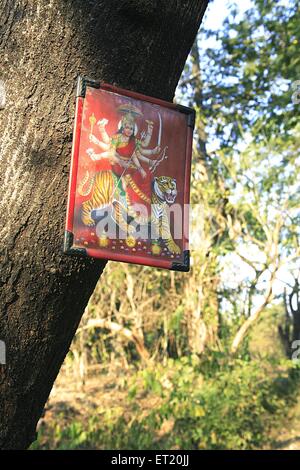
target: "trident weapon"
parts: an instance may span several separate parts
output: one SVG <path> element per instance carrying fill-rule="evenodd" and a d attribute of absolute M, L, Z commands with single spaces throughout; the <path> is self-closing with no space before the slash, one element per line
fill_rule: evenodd
<path fill-rule="evenodd" d="M 154 165 L 151 168 L 151 173 L 154 173 L 159 164 L 164 160 L 168 159 L 168 155 L 166 154 L 168 147 L 169 146 L 165 146 L 163 150 L 159 159 L 155 161 Z"/>
<path fill-rule="evenodd" d="M 158 113 L 159 121 L 159 129 L 158 140 L 158 144 L 156 145 L 160 146 L 161 145 L 162 129 L 162 119 L 160 113 Z"/>

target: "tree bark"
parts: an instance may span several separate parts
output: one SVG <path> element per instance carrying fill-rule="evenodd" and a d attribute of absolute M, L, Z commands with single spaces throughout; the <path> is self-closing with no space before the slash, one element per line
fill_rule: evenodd
<path fill-rule="evenodd" d="M 207 0 L 85 0 L 2 0 L 0 8 L 0 77 L 2 89 L 0 116 L 1 193 L 0 202 L 1 207 L 0 242 L 1 268 L 0 339 L 6 342 L 7 363 L 0 366 L 0 449 L 26 449 L 35 438 L 36 425 L 89 298 L 105 265 L 103 261 L 76 259 L 63 255 L 61 250 L 63 238 L 74 111 L 75 81 L 77 73 L 171 101 L 178 80 L 207 4 Z M 3 105 L 3 87 L 7 101 Z"/>

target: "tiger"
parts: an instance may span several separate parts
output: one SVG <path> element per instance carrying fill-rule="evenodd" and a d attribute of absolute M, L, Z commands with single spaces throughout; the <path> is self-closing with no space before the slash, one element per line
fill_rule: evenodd
<path fill-rule="evenodd" d="M 172 237 L 170 227 L 167 211 L 167 205 L 173 204 L 177 196 L 177 190 L 176 179 L 168 176 L 162 176 L 154 177 L 152 184 L 152 189 L 151 200 L 141 191 L 135 183 L 131 175 L 124 175 L 124 183 L 129 186 L 147 203 L 151 203 L 151 216 L 146 217 L 136 213 L 133 208 L 126 191 L 122 201 L 115 193 L 122 190 L 119 179 L 109 170 L 105 170 L 95 174 L 90 178 L 85 176 L 79 186 L 78 191 L 81 196 L 86 196 L 91 192 L 91 197 L 86 201 L 82 203 L 81 218 L 84 225 L 89 226 L 94 226 L 96 222 L 92 217 L 92 211 L 104 209 L 111 205 L 112 207 L 112 216 L 119 227 L 127 234 L 132 235 L 136 232 L 136 227 L 128 222 L 128 217 L 134 219 L 134 223 L 143 225 L 151 223 L 155 230 L 158 238 L 162 239 L 169 251 L 175 254 L 180 254 L 181 250 Z M 87 184 L 87 190 L 83 190 Z"/>
<path fill-rule="evenodd" d="M 169 219 L 167 212 L 167 205 L 170 205 L 174 203 L 177 196 L 177 190 L 176 179 L 166 176 L 161 176 L 159 177 L 155 177 L 153 183 L 153 189 L 151 197 L 151 222 L 156 229 L 158 235 L 164 242 L 170 252 L 177 254 L 181 254 L 181 249 L 175 242 L 171 234 Z"/>

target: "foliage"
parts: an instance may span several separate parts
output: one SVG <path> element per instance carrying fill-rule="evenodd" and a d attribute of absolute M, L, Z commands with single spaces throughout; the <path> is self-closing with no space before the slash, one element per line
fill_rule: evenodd
<path fill-rule="evenodd" d="M 289 362 L 263 364 L 242 358 L 229 362 L 225 356 L 219 353 L 215 353 L 206 360 L 214 365 L 214 374 L 210 367 L 207 374 L 205 365 L 195 356 L 175 360 L 169 359 L 166 365 L 151 366 L 134 374 L 121 385 L 128 390 L 127 400 L 120 406 L 107 410 L 101 410 L 87 421 L 77 421 L 62 425 L 57 421 L 41 429 L 38 442 L 32 447 L 36 449 L 167 449 L 249 449 L 260 448 L 270 443 L 268 433 L 294 401 L 295 391 L 299 378 L 289 378 L 288 372 Z M 154 407 L 146 409 L 140 404 L 141 396 Z"/>
<path fill-rule="evenodd" d="M 289 0 L 288 4 L 279 0 L 253 0 L 252 7 L 241 16 L 236 2 L 232 4 L 231 12 L 224 21 L 223 28 L 217 32 L 207 31 L 208 36 L 218 42 L 220 47 L 208 49 L 203 58 L 203 82 L 205 86 L 203 93 L 205 116 L 214 130 L 214 138 L 218 137 L 226 146 L 235 147 L 237 142 L 244 139 L 245 132 L 249 132 L 257 142 L 278 137 L 289 139 L 289 133 L 299 121 L 299 106 L 292 102 L 292 83 L 300 78 L 300 62 L 297 51 L 300 39 L 299 27 L 300 11 L 298 0 Z"/>

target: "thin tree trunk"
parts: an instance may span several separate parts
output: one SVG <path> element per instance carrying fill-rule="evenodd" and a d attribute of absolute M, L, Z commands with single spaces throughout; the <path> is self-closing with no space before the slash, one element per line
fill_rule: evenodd
<path fill-rule="evenodd" d="M 219 235 L 212 235 L 213 230 L 209 222 L 210 228 L 206 230 L 205 235 L 209 246 L 205 258 L 205 262 L 202 266 L 203 275 L 199 276 L 199 283 L 198 292 L 201 292 L 201 302 L 198 302 L 198 308 L 191 313 L 191 325 L 194 325 L 190 333 L 190 346 L 192 351 L 199 354 L 204 351 L 206 346 L 210 347 L 214 347 L 218 341 L 219 317 L 219 306 L 218 291 L 219 277 L 217 274 L 217 256 L 213 249 L 219 242 Z M 216 175 L 212 173 L 211 164 L 211 159 L 207 151 L 207 139 L 205 121 L 203 109 L 203 84 L 201 72 L 201 59 L 198 38 L 196 38 L 191 51 L 193 91 L 193 100 L 198 110 L 195 126 L 195 134 L 197 138 L 195 142 L 195 154 L 197 155 L 196 162 L 198 172 L 200 165 L 203 180 L 213 182 L 217 185 Z M 200 199 L 200 205 L 206 204 Z"/>
<path fill-rule="evenodd" d="M 0 116 L 1 214 L 0 235 L 1 272 L 0 339 L 6 343 L 7 363 L 0 366 L 0 449 L 18 449 L 28 447 L 35 438 L 36 424 L 73 337 L 85 307 L 104 266 L 104 262 L 72 258 L 62 255 L 61 250 L 64 225 L 73 124 L 75 79 L 78 73 L 171 101 L 179 77 L 207 4 L 207 0 L 118 0 L 2 0 L 0 8 L 0 76 L 2 93 L 5 88 L 6 103 L 1 102 Z"/>
<path fill-rule="evenodd" d="M 276 270 L 272 275 L 267 288 L 263 302 L 259 305 L 251 316 L 247 318 L 247 319 L 242 325 L 239 329 L 235 336 L 231 346 L 231 353 L 234 354 L 236 353 L 244 339 L 247 335 L 254 324 L 255 324 L 265 308 L 272 300 L 274 296 L 272 291 L 275 278 Z"/>

